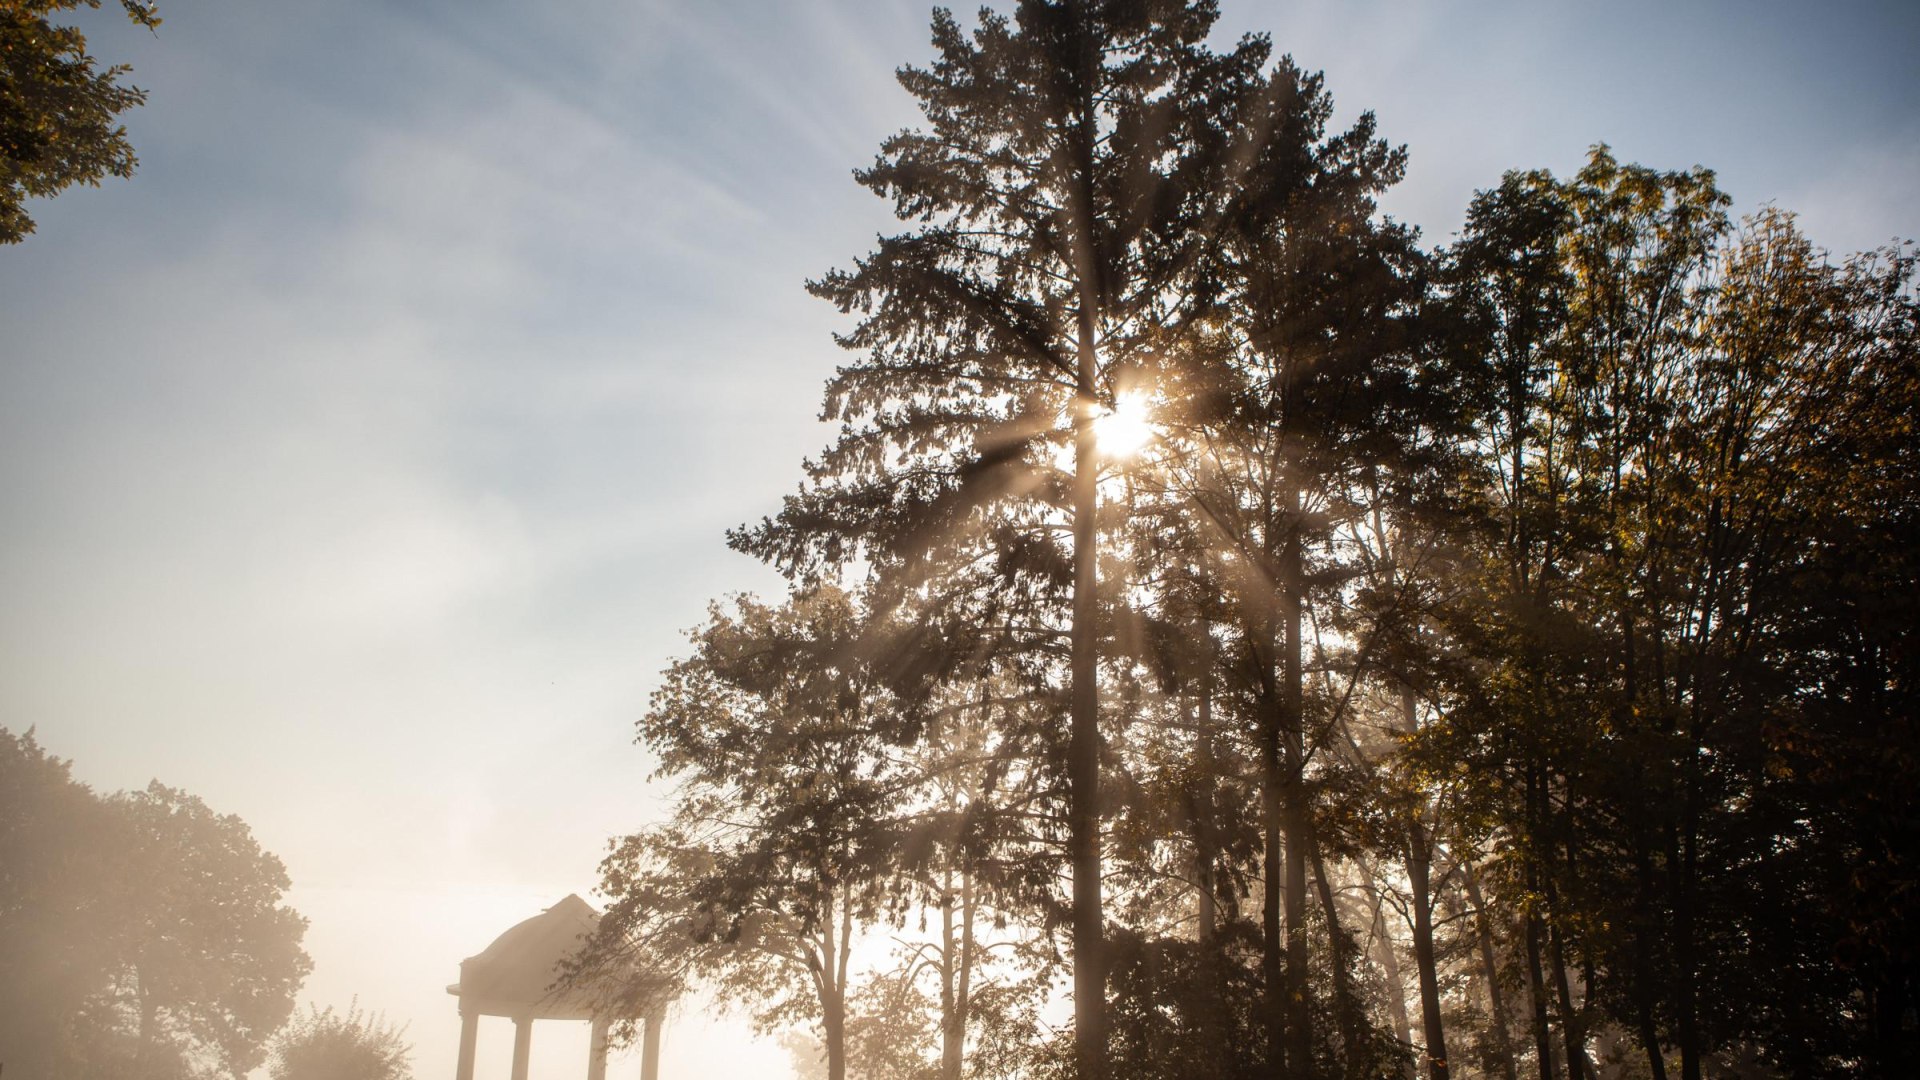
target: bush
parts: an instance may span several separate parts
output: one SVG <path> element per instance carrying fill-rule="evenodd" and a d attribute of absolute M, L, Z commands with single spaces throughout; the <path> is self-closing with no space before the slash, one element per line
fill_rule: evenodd
<path fill-rule="evenodd" d="M 403 1040 L 404 1028 L 392 1028 L 380 1014 L 361 1014 L 355 999 L 345 1015 L 338 1015 L 330 1008 L 323 1011 L 309 1006 L 308 1015 L 293 1019 L 275 1041 L 270 1073 L 272 1080 L 413 1080 L 409 1059 L 412 1047 Z"/>

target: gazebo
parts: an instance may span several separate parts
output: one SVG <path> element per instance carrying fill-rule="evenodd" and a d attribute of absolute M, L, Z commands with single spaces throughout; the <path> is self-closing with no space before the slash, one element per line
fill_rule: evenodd
<path fill-rule="evenodd" d="M 577 895 L 570 895 L 541 913 L 512 927 L 480 953 L 461 962 L 459 982 L 446 988 L 458 1001 L 462 1023 L 456 1080 L 473 1080 L 479 1017 L 488 1015 L 509 1018 L 516 1024 L 511 1080 L 528 1080 L 532 1025 L 534 1020 L 588 1021 L 592 1024 L 587 1080 L 605 1080 L 609 1026 L 618 1019 L 643 1020 L 642 1080 L 658 1080 L 658 1059 L 664 1003 L 656 1003 L 645 1016 L 612 1016 L 603 1011 L 604 1004 L 575 989 L 561 994 L 553 990 L 566 960 L 574 955 L 599 922 L 599 913 Z"/>

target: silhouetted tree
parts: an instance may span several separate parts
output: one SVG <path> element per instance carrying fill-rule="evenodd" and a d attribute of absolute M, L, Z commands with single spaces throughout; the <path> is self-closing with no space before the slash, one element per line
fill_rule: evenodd
<path fill-rule="evenodd" d="M 1358 477 L 1404 468 L 1413 433 L 1420 430 L 1413 324 L 1421 299 L 1421 260 L 1410 231 L 1378 217 L 1375 200 L 1403 173 L 1404 151 L 1379 139 L 1370 113 L 1345 132 L 1327 133 L 1333 107 L 1320 78 L 1283 59 L 1247 110 L 1246 123 L 1267 134 L 1253 145 L 1239 200 L 1222 225 L 1219 308 L 1204 332 L 1190 335 L 1172 351 L 1185 373 L 1175 381 L 1164 486 L 1174 497 L 1163 510 L 1194 537 L 1184 545 L 1219 595 L 1222 704 L 1237 705 L 1250 732 L 1261 806 L 1263 967 L 1270 1004 L 1267 1031 L 1276 1059 L 1304 1068 L 1313 1055 L 1307 892 L 1311 818 L 1310 762 L 1335 724 L 1331 711 L 1310 719 L 1304 667 L 1312 648 L 1306 633 L 1317 606 L 1325 618 L 1344 578 L 1335 530 L 1371 508 L 1354 500 Z"/>
<path fill-rule="evenodd" d="M 751 1005 L 763 1023 L 804 1020 L 819 1024 L 831 1080 L 846 1076 L 850 967 L 855 937 L 880 914 L 886 867 L 900 846 L 896 809 L 901 787 L 885 768 L 885 746 L 901 741 L 889 690 L 868 659 L 875 647 L 856 601 L 839 589 L 821 584 L 801 591 L 777 608 L 743 597 L 693 634 L 695 653 L 671 667 L 640 727 L 641 740 L 660 761 L 659 775 L 677 777 L 683 785 L 670 823 L 620 841 L 602 866 L 603 888 L 612 901 L 584 963 L 588 969 L 638 962 L 642 970 L 687 980 L 702 978 L 733 999 Z"/>
<path fill-rule="evenodd" d="M 1098 483 L 1106 467 L 1094 423 L 1135 385 L 1150 393 L 1156 373 L 1201 323 L 1219 318 L 1225 276 L 1221 243 L 1238 229 L 1248 176 L 1289 166 L 1316 136 L 1284 128 L 1286 75 L 1266 78 L 1267 43 L 1255 38 L 1222 55 L 1202 44 L 1217 15 L 1213 3 L 1025 0 L 1010 19 L 987 11 L 971 40 L 945 11 L 935 16 L 936 64 L 902 70 L 902 84 L 920 100 L 930 128 L 896 135 L 860 178 L 918 227 L 812 288 L 863 321 L 842 343 L 864 354 L 830 383 L 826 414 L 845 423 L 840 441 L 809 469 L 812 482 L 775 523 L 737 537 L 740 545 L 790 568 L 864 552 L 884 569 L 975 525 L 982 506 L 1020 502 L 1029 533 L 1000 540 L 1007 565 L 1046 565 L 1072 603 L 1052 616 L 1071 644 L 1065 675 L 1070 716 L 1065 765 L 1078 1066 L 1085 1080 L 1104 1078 L 1101 741 L 1098 683 Z M 1064 475 L 1049 460 L 1059 449 Z"/>

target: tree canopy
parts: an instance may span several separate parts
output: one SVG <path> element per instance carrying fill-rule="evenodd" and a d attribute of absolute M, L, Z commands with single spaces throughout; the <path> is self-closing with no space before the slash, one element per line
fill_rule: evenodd
<path fill-rule="evenodd" d="M 71 778 L 69 764 L 47 754 L 33 737 L 0 730 L 0 961 L 0 1055 L 9 1075 L 160 1078 L 244 1075 L 264 1061 L 266 1043 L 291 1014 L 295 993 L 312 965 L 300 947 L 306 921 L 281 902 L 290 882 L 279 859 L 261 850 L 244 821 L 212 811 L 198 798 L 156 783 L 144 790 L 101 797 Z"/>

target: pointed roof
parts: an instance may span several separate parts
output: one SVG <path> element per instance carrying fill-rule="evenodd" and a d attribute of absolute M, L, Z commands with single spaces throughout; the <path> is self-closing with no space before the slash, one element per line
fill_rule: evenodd
<path fill-rule="evenodd" d="M 553 990 L 567 960 L 576 954 L 597 926 L 600 914 L 578 895 L 570 895 L 540 913 L 509 928 L 480 953 L 461 961 L 460 981 L 447 989 L 461 999 L 462 1012 L 540 1019 L 590 1019 L 592 1014 L 590 1003 L 579 993 L 559 994 Z"/>

